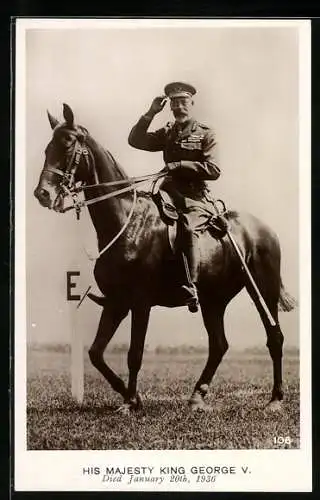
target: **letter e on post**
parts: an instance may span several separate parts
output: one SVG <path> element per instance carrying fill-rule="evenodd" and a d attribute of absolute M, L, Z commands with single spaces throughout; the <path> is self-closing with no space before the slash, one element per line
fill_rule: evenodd
<path fill-rule="evenodd" d="M 70 314 L 71 336 L 71 383 L 72 397 L 81 405 L 83 401 L 84 391 L 84 364 L 83 341 L 81 333 L 77 327 L 77 314 L 76 305 L 70 304 Z M 75 301 L 79 302 L 81 298 L 79 294 L 72 293 L 72 289 L 76 288 L 77 284 L 72 278 L 80 275 L 80 271 L 67 271 L 67 301 Z"/>
<path fill-rule="evenodd" d="M 72 294 L 71 288 L 76 288 L 76 284 L 73 280 L 72 282 L 72 277 L 76 276 L 80 276 L 80 272 L 78 271 L 67 271 L 67 300 L 70 301 L 78 301 L 82 298 L 81 297 L 80 295 Z"/>

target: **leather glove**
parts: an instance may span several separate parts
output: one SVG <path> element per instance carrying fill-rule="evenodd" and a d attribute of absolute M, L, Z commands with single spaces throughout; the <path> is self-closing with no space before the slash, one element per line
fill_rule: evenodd
<path fill-rule="evenodd" d="M 161 112 L 165 105 L 168 100 L 168 98 L 164 95 L 162 96 L 158 96 L 153 100 L 151 105 L 146 115 L 150 117 L 150 118 L 157 114 L 157 113 Z"/>

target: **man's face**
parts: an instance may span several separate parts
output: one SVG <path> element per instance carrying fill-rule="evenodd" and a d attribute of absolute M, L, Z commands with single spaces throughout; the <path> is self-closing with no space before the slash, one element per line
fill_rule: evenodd
<path fill-rule="evenodd" d="M 170 102 L 170 106 L 174 116 L 177 121 L 183 121 L 189 118 L 190 117 L 191 111 L 193 104 L 191 97 L 186 97 L 180 96 L 182 97 L 177 97 L 171 98 Z"/>

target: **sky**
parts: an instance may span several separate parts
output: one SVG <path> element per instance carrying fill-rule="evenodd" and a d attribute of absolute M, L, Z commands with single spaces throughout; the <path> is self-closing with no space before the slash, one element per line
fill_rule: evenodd
<path fill-rule="evenodd" d="M 299 203 L 299 135 L 298 32 L 297 28 L 253 27 L 199 27 L 195 24 L 193 28 L 181 28 L 91 29 L 29 29 L 26 36 L 26 225 L 27 303 L 27 340 L 35 342 L 68 342 L 70 335 L 70 304 L 66 300 L 66 271 L 81 270 L 76 291 L 81 294 L 92 281 L 92 264 L 87 258 L 82 246 L 95 243 L 95 235 L 86 215 L 78 225 L 73 214 L 57 214 L 41 207 L 33 195 L 43 165 L 45 148 L 51 137 L 51 130 L 46 114 L 46 109 L 62 120 L 62 103 L 66 102 L 73 108 L 76 122 L 86 127 L 94 138 L 113 154 L 128 174 L 134 176 L 159 171 L 163 166 L 161 153 L 150 153 L 133 149 L 127 142 L 129 132 L 141 115 L 146 112 L 155 96 L 163 94 L 163 88 L 170 81 L 188 81 L 197 88 L 194 110 L 194 118 L 211 126 L 216 134 L 221 178 L 210 185 L 215 196 L 223 199 L 229 208 L 251 212 L 269 224 L 279 235 L 282 251 L 282 276 L 287 289 L 298 298 L 299 294 Z M 185 307 L 176 309 L 154 308 L 146 342 L 151 348 L 160 344 L 206 344 L 207 337 L 199 314 L 191 315 Z M 266 344 L 266 337 L 255 309 L 245 292 L 230 303 L 226 316 L 226 334 L 230 345 L 241 348 Z M 78 313 L 79 334 L 84 336 L 86 343 L 93 342 L 100 313 L 98 306 L 86 300 Z M 300 313 L 296 311 L 279 315 L 287 344 L 297 346 L 299 342 L 298 320 Z M 129 342 L 129 321 L 125 320 L 111 343 Z M 151 125 L 158 128 L 173 118 L 166 106 Z"/>

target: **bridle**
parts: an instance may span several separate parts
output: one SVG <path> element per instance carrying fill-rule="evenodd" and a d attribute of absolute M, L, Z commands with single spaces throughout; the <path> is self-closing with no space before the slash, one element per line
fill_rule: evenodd
<path fill-rule="evenodd" d="M 73 201 L 73 206 L 68 208 L 74 208 L 78 219 L 80 216 L 82 202 L 80 202 L 78 194 L 79 190 L 76 185 L 75 178 L 76 173 L 81 161 L 82 156 L 89 170 L 90 167 L 90 163 L 89 156 L 91 155 L 93 161 L 93 156 L 89 149 L 76 138 L 71 155 L 67 163 L 66 169 L 64 170 L 49 165 L 44 168 L 44 172 L 50 172 L 62 177 L 60 184 L 61 193 L 64 198 L 70 195 Z M 65 209 L 61 210 L 65 212 Z"/>
<path fill-rule="evenodd" d="M 61 212 L 65 212 L 75 208 L 78 219 L 82 207 L 91 205 L 100 201 L 102 201 L 135 189 L 136 185 L 151 180 L 157 180 L 167 174 L 163 171 L 153 174 L 106 182 L 87 185 L 83 183 L 78 187 L 75 181 L 75 176 L 83 156 L 89 170 L 90 166 L 90 158 L 94 165 L 94 158 L 90 149 L 76 138 L 73 149 L 65 170 L 60 169 L 53 166 L 46 166 L 42 172 L 52 172 L 62 177 L 60 184 L 63 197 L 71 196 L 73 200 L 73 205 L 61 210 Z M 108 187 L 121 185 L 125 184 L 128 186 L 88 200 L 80 200 L 78 196 L 80 192 L 91 188 L 104 186 Z"/>
<path fill-rule="evenodd" d="M 89 171 L 90 168 L 90 157 L 94 167 L 94 157 L 90 149 L 76 138 L 70 158 L 67 163 L 66 169 L 64 170 L 49 165 L 44 168 L 43 172 L 50 172 L 60 176 L 62 178 L 59 186 L 63 197 L 71 196 L 73 204 L 59 211 L 65 212 L 75 208 L 76 217 L 79 221 L 82 208 L 96 203 L 129 191 L 133 191 L 133 203 L 126 221 L 120 230 L 112 240 L 101 250 L 96 258 L 100 257 L 102 254 L 110 248 L 126 229 L 132 217 L 135 207 L 137 198 L 136 185 L 148 181 L 152 179 L 156 181 L 165 175 L 163 171 L 153 174 L 107 182 L 88 185 L 82 183 L 78 187 L 75 180 L 77 170 L 83 157 Z M 86 189 L 103 186 L 115 186 L 128 183 L 130 185 L 88 200 L 79 199 L 79 194 Z"/>

